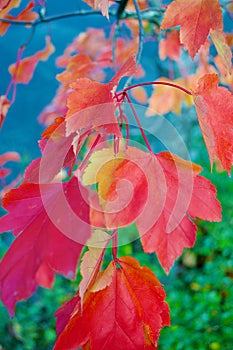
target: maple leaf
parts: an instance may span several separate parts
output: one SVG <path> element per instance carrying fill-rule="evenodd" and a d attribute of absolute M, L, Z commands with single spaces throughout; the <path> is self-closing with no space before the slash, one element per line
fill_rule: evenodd
<path fill-rule="evenodd" d="M 16 302 L 29 297 L 35 290 L 38 284 L 47 287 L 51 287 L 55 273 L 60 273 L 69 278 L 74 278 L 78 259 L 83 246 L 90 235 L 89 214 L 89 206 L 84 199 L 85 190 L 75 177 L 69 181 L 62 184 L 55 184 L 43 185 L 28 183 L 23 183 L 19 188 L 11 190 L 3 199 L 2 205 L 9 212 L 4 217 L 0 218 L 0 232 L 12 230 L 17 237 L 14 241 L 1 261 L 0 266 L 0 288 L 2 301 L 7 307 L 11 315 L 13 315 Z M 65 195 L 66 205 L 62 203 L 63 197 Z"/>
<path fill-rule="evenodd" d="M 189 1 L 185 0 L 174 0 L 168 7 L 165 13 L 164 19 L 161 24 L 161 29 L 167 29 L 176 26 L 180 26 L 180 41 L 185 47 L 188 51 L 190 55 L 193 59 L 196 54 L 200 48 L 205 42 L 209 34 L 211 29 L 223 31 L 223 27 L 222 12 L 220 4 L 218 0 L 193 0 Z"/>
<path fill-rule="evenodd" d="M 20 83 L 27 84 L 31 79 L 33 75 L 35 69 L 37 65 L 40 60 L 45 61 L 47 60 L 50 55 L 54 52 L 54 46 L 51 44 L 50 37 L 46 37 L 46 46 L 44 49 L 37 52 L 32 56 L 23 59 L 19 62 L 14 64 L 9 67 L 9 70 L 13 78 L 16 83 Z"/>
<path fill-rule="evenodd" d="M 233 161 L 233 96 L 231 92 L 225 88 L 217 85 L 219 80 L 217 74 L 207 74 L 198 80 L 197 87 L 193 93 L 193 96 L 200 126 L 207 149 L 210 157 L 211 167 L 216 157 L 220 161 L 224 169 L 230 174 Z"/>
<path fill-rule="evenodd" d="M 10 106 L 10 102 L 5 95 L 1 95 L 3 96 L 0 96 L 0 129 L 6 116 L 9 108 Z"/>
<path fill-rule="evenodd" d="M 126 62 L 122 66 L 109 83 L 103 84 L 93 81 L 87 78 L 82 78 L 71 84 L 70 86 L 74 91 L 70 92 L 67 102 L 68 110 L 66 117 L 66 124 L 67 136 L 74 132 L 78 133 L 90 131 L 94 130 L 101 134 L 114 134 L 120 137 L 121 133 L 118 126 L 117 120 L 114 114 L 115 107 L 113 97 L 114 90 L 123 76 L 128 76 L 134 74 L 136 70 L 135 56 L 130 56 Z"/>
<path fill-rule="evenodd" d="M 128 350 L 143 349 L 157 349 L 157 344 L 161 328 L 170 324 L 168 304 L 164 301 L 166 295 L 162 286 L 158 280 L 149 268 L 140 266 L 137 260 L 131 257 L 121 257 L 115 262 L 111 262 L 108 267 L 112 269 L 112 275 L 109 276 L 109 284 L 103 289 L 96 292 L 91 292 L 86 296 L 82 310 L 81 309 L 80 299 L 78 295 L 58 309 L 55 315 L 57 318 L 57 331 L 59 335 L 55 345 L 54 350 L 62 350 L 74 348 L 85 347 L 93 349 L 109 349 L 122 350 L 127 348 Z M 100 280 L 104 278 L 105 270 L 99 277 Z"/>
<path fill-rule="evenodd" d="M 177 60 L 180 58 L 181 50 L 182 45 L 181 45 L 179 37 L 179 33 L 177 30 L 173 30 L 173 31 L 166 33 L 166 38 L 159 41 L 159 55 L 162 60 L 163 60 L 167 57 L 169 57 L 171 59 L 176 61 Z"/>
<path fill-rule="evenodd" d="M 165 152 L 154 155 L 142 151 L 129 145 L 123 157 L 122 152 L 114 156 L 112 149 L 105 149 L 94 153 L 90 158 L 90 163 L 83 174 L 83 183 L 87 185 L 98 182 L 98 193 L 100 200 L 104 197 L 105 202 L 102 210 L 103 222 L 109 230 L 136 222 L 144 250 L 149 253 L 156 252 L 160 262 L 167 274 L 175 261 L 181 254 L 184 247 L 193 247 L 195 240 L 196 227 L 191 218 L 195 219 L 197 217 L 211 221 L 221 221 L 221 206 L 217 200 L 215 187 L 207 180 L 199 175 L 201 167 Z M 114 159 L 116 159 L 115 167 L 113 167 Z M 104 192 L 100 189 L 104 186 Z"/>
<path fill-rule="evenodd" d="M 3 18 L 10 20 L 25 21 L 29 21 L 33 22 L 34 20 L 38 18 L 38 14 L 32 10 L 35 6 L 35 5 L 34 1 L 30 1 L 24 10 L 17 15 L 18 16 L 7 15 Z M 4 35 L 8 29 L 10 25 L 10 23 L 1 22 L 0 20 L 0 35 Z"/>
<path fill-rule="evenodd" d="M 87 54 L 77 54 L 77 55 L 70 57 L 66 67 L 66 71 L 65 71 L 61 73 L 56 76 L 57 80 L 68 85 L 73 82 L 79 78 L 84 77 L 89 75 L 95 66 L 94 62 L 91 59 Z"/>

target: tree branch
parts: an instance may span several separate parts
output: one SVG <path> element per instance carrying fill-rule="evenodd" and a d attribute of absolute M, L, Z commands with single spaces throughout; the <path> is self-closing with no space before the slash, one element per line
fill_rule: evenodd
<path fill-rule="evenodd" d="M 72 17 L 81 16 L 98 15 L 102 15 L 101 10 L 79 10 L 81 11 L 76 11 L 59 15 L 44 17 L 38 19 L 34 21 L 21 21 L 10 19 L 4 18 L 0 18 L 1 22 L 7 23 L 15 25 L 32 26 L 36 26 L 41 24 Z M 142 20 L 146 20 L 159 26 L 162 16 L 163 10 L 157 8 L 153 6 L 152 8 L 144 10 L 140 12 L 141 18 Z M 129 11 L 125 10 L 121 16 L 121 20 L 130 18 L 131 19 L 138 19 L 138 15 L 137 12 Z M 118 11 L 109 10 L 109 16 L 116 17 Z"/>

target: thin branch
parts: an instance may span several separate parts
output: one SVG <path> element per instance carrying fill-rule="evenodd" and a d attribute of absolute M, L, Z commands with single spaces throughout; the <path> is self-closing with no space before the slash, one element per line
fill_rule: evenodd
<path fill-rule="evenodd" d="M 128 94 L 126 93 L 128 92 L 123 92 L 129 104 L 135 119 L 138 125 L 142 136 L 148 149 L 151 154 L 153 154 L 153 152 L 149 142 L 144 131 L 140 121 L 134 108 L 131 100 Z"/>
<path fill-rule="evenodd" d="M 137 53 L 136 58 L 136 65 L 139 65 L 143 49 L 144 33 L 143 25 L 142 21 L 141 12 L 137 2 L 137 0 L 133 0 L 137 16 L 138 20 L 139 30 L 139 41 Z M 131 83 L 134 77 L 132 76 L 130 76 L 127 80 L 125 84 L 125 88 L 129 86 Z"/>
<path fill-rule="evenodd" d="M 183 87 L 173 83 L 166 82 L 160 81 L 156 81 L 158 82 L 146 82 L 137 84 L 124 88 L 123 92 L 120 92 L 116 94 L 118 97 L 128 91 L 134 88 L 142 86 L 155 85 L 163 85 L 172 87 L 180 90 L 187 94 L 192 96 L 193 95 L 191 91 Z"/>
<path fill-rule="evenodd" d="M 37 20 L 33 21 L 22 21 L 4 18 L 0 18 L 0 22 L 2 22 L 16 25 L 31 26 L 36 26 L 41 24 L 72 17 L 80 16 L 97 15 L 102 15 L 101 11 L 99 10 L 79 10 L 81 11 L 76 11 L 68 13 L 57 15 L 39 18 Z M 146 20 L 152 23 L 159 25 L 160 19 L 161 21 L 162 11 L 157 8 L 152 8 L 141 11 L 141 16 L 142 20 Z M 124 12 L 121 17 L 121 20 L 130 18 L 133 19 L 138 19 L 138 14 L 135 12 L 128 11 L 124 11 Z M 116 17 L 117 12 L 112 10 L 109 10 L 109 15 L 115 17 Z"/>
<path fill-rule="evenodd" d="M 141 12 L 139 6 L 137 2 L 137 0 L 133 0 L 134 4 L 138 19 L 139 29 L 139 44 L 137 53 L 136 58 L 136 64 L 137 66 L 140 62 L 141 57 L 143 49 L 144 33 L 143 25 L 142 20 Z"/>

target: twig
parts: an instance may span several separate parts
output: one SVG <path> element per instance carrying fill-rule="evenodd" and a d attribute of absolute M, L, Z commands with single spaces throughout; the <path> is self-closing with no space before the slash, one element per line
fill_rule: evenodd
<path fill-rule="evenodd" d="M 98 15 L 102 15 L 101 11 L 97 10 L 82 10 L 78 11 L 74 11 L 74 12 L 57 15 L 45 17 L 41 17 L 37 19 L 34 21 L 22 21 L 4 18 L 0 18 L 0 22 L 2 22 L 16 25 L 31 26 L 36 26 L 45 23 L 63 19 L 73 17 L 79 16 Z M 146 20 L 152 23 L 154 23 L 158 25 L 162 15 L 162 11 L 157 8 L 152 8 L 141 11 L 141 16 L 142 20 Z M 124 12 L 121 16 L 121 20 L 124 19 L 137 19 L 138 17 L 137 12 L 125 11 Z M 116 17 L 116 11 L 110 10 L 109 11 L 109 15 L 115 17 Z"/>
<path fill-rule="evenodd" d="M 142 18 L 139 6 L 138 5 L 137 0 L 133 0 L 134 4 L 138 19 L 139 29 L 139 44 L 137 53 L 136 58 L 136 64 L 137 66 L 140 62 L 141 57 L 143 49 L 144 33 L 143 25 L 142 20 Z"/>

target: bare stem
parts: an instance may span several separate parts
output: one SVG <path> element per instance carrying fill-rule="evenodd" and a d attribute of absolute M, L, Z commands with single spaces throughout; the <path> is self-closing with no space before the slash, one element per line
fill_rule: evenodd
<path fill-rule="evenodd" d="M 127 92 L 124 93 L 126 98 L 127 99 L 134 116 L 136 121 L 138 125 L 143 138 L 148 149 L 151 154 L 153 154 L 153 151 L 152 150 L 149 142 L 142 127 L 141 123 L 134 108 L 132 103 L 127 93 Z"/>
<path fill-rule="evenodd" d="M 137 53 L 136 58 L 136 64 L 138 65 L 140 62 L 141 57 L 143 49 L 144 34 L 144 30 L 143 28 L 141 12 L 137 2 L 137 0 L 133 0 L 134 4 L 138 19 L 139 29 L 139 44 Z"/>
<path fill-rule="evenodd" d="M 146 82 L 133 85 L 132 85 L 128 87 L 124 88 L 123 92 L 118 93 L 117 95 L 120 95 L 134 88 L 142 86 L 155 85 L 163 85 L 172 87 L 180 90 L 189 95 L 193 95 L 191 91 L 185 88 L 174 83 L 165 82 L 161 81 L 162 82 L 159 81 L 155 82 Z"/>

